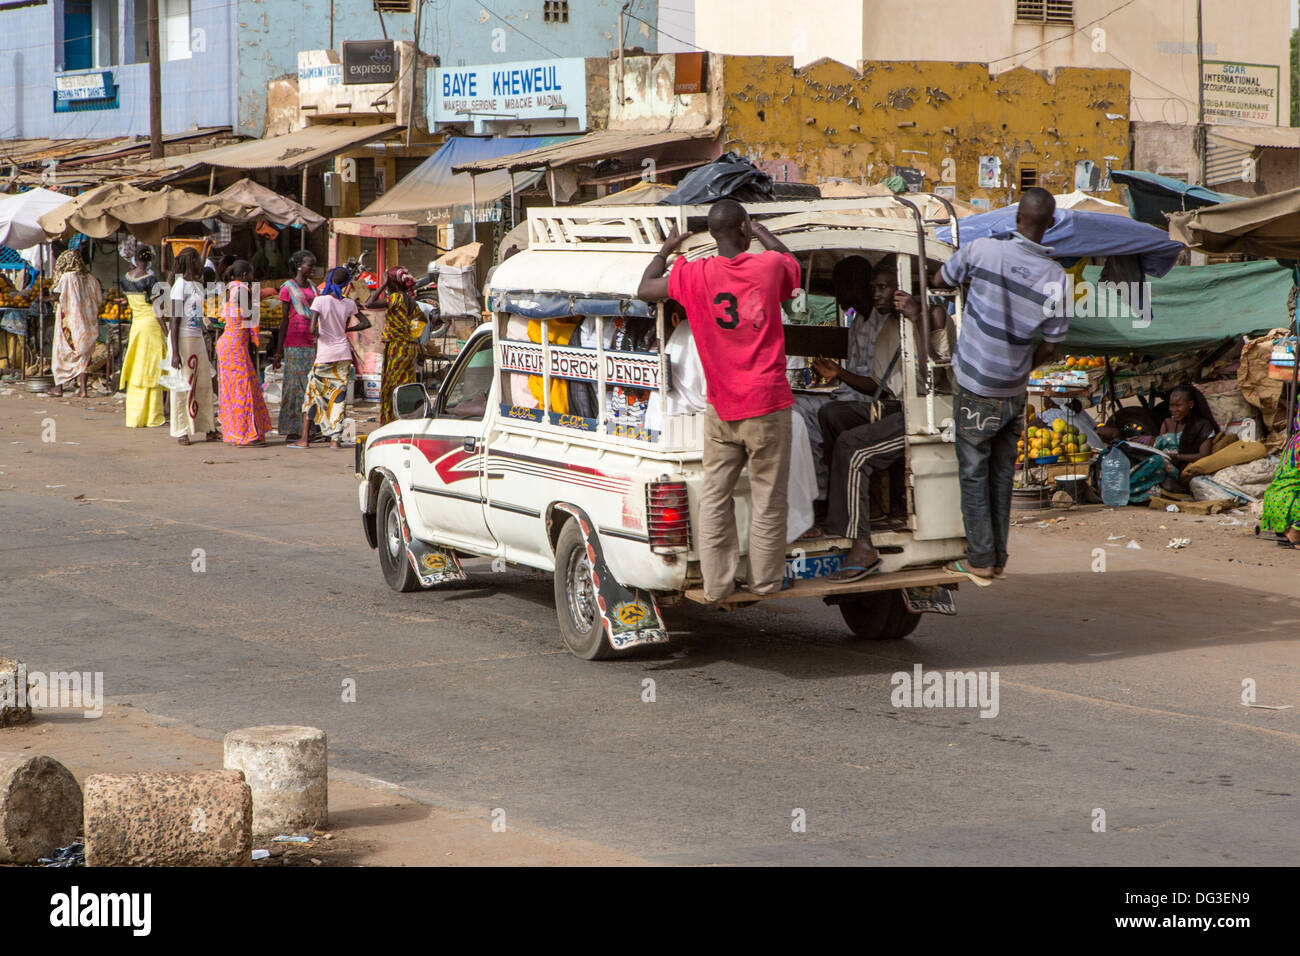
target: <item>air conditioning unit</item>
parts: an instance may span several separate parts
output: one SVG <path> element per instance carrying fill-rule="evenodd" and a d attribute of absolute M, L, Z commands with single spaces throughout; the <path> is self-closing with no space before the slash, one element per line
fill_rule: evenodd
<path fill-rule="evenodd" d="M 324 203 L 327 207 L 337 207 L 341 205 L 341 174 L 334 171 L 327 171 L 322 174 Z"/>

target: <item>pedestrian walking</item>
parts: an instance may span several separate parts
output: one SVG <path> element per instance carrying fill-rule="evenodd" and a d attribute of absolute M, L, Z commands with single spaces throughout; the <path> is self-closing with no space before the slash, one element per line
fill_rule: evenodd
<path fill-rule="evenodd" d="M 218 440 L 213 404 L 213 373 L 204 340 L 205 328 L 203 270 L 202 261 L 196 250 L 186 248 L 177 256 L 169 299 L 170 313 L 169 331 L 172 369 L 179 370 L 189 389 L 173 395 L 170 433 L 182 445 L 190 445 L 194 436 L 203 433 L 207 441 Z"/>
<path fill-rule="evenodd" d="M 53 292 L 57 299 L 57 305 L 51 368 L 55 383 L 54 396 L 61 397 L 65 385 L 76 382 L 78 397 L 88 397 L 86 370 L 91 360 L 98 335 L 98 315 L 103 296 L 101 284 L 94 277 L 77 251 L 68 249 L 55 262 Z"/>
<path fill-rule="evenodd" d="M 299 438 L 298 428 L 308 376 L 313 362 L 315 350 L 310 331 L 311 325 L 310 307 L 316 293 L 311 280 L 316 266 L 315 256 L 307 250 L 299 250 L 290 257 L 290 266 L 293 270 L 293 277 L 282 285 L 279 295 L 282 305 L 282 317 L 274 349 L 273 366 L 279 368 L 283 362 L 281 398 L 278 420 L 278 430 L 288 443 Z"/>
<path fill-rule="evenodd" d="M 222 441 L 237 445 L 266 445 L 265 437 L 272 426 L 249 347 L 250 333 L 253 311 L 261 307 L 253 300 L 250 286 L 253 272 L 250 262 L 238 259 L 225 271 L 226 299 L 222 314 L 225 327 L 216 346 L 219 375 L 218 401 Z"/>
<path fill-rule="evenodd" d="M 351 277 L 347 267 L 336 267 L 328 273 L 325 288 L 312 304 L 312 330 L 317 342 L 315 360 L 307 382 L 300 439 L 288 445 L 294 448 L 305 448 L 309 445 L 307 438 L 313 417 L 320 426 L 322 433 L 329 437 L 331 448 L 340 448 L 348 385 L 354 362 L 353 351 L 347 333 L 362 331 L 371 327 L 370 319 L 360 315 L 357 301 L 349 296 Z"/>
<path fill-rule="evenodd" d="M 382 335 L 384 346 L 380 394 L 380 425 L 396 420 L 391 400 L 393 392 L 401 385 L 416 381 L 417 342 L 413 336 L 412 322 L 420 315 L 414 295 L 414 279 L 406 269 L 400 266 L 388 269 L 384 284 L 377 289 L 365 306 L 369 309 L 385 307 L 385 324 Z"/>

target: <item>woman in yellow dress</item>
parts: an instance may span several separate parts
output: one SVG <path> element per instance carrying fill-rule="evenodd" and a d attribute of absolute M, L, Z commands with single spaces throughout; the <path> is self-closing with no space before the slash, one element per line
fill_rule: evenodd
<path fill-rule="evenodd" d="M 166 327 L 162 317 L 156 314 L 150 301 L 156 279 L 151 266 L 153 255 L 148 246 L 140 246 L 133 257 L 133 266 L 121 283 L 132 313 L 128 345 L 123 361 L 119 387 L 126 389 L 125 427 L 157 427 L 166 423 L 164 408 L 165 389 L 160 386 L 160 363 L 164 361 Z"/>

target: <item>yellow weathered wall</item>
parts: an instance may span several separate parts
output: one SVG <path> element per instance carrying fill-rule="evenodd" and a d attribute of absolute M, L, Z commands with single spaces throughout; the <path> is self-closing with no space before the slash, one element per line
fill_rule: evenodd
<path fill-rule="evenodd" d="M 932 62 L 867 62 L 860 73 L 834 61 L 820 61 L 795 72 L 789 57 L 724 57 L 725 147 L 756 161 L 793 160 L 804 183 L 839 177 L 873 184 L 891 175 L 893 165 L 916 167 L 925 174 L 924 190 L 954 184 L 958 198 L 988 198 L 993 207 L 1016 202 L 1015 178 L 1022 159 L 1037 163 L 1040 184 L 1056 194 L 1074 191 L 1075 162 L 1089 158 L 1102 170 L 1109 155 L 1111 168 L 1125 168 L 1129 157 L 1129 73 L 1118 69 L 1061 69 L 1051 79 L 1022 68 L 990 78 L 985 64 Z M 977 187 L 980 155 L 1000 156 L 1006 187 L 988 190 Z M 944 179 L 944 159 L 951 157 L 954 180 Z M 1094 194 L 1119 200 L 1116 189 Z"/>

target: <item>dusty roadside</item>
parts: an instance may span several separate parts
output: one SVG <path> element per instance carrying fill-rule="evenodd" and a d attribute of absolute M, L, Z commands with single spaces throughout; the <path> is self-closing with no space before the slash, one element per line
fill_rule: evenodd
<path fill-rule="evenodd" d="M 417 794 L 379 780 L 331 768 L 329 788 L 329 825 L 308 844 L 257 842 L 272 855 L 255 866 L 591 866 L 640 865 L 644 861 L 610 848 L 549 833 L 507 819 L 505 832 L 493 832 L 489 809 L 456 807 L 432 794 Z M 222 767 L 222 741 L 217 736 L 132 707 L 109 704 L 100 718 L 87 719 L 76 713 L 58 711 L 41 714 L 30 724 L 0 730 L 0 751 L 42 753 L 61 761 L 82 783 L 90 773 L 150 770 L 196 770 Z"/>

